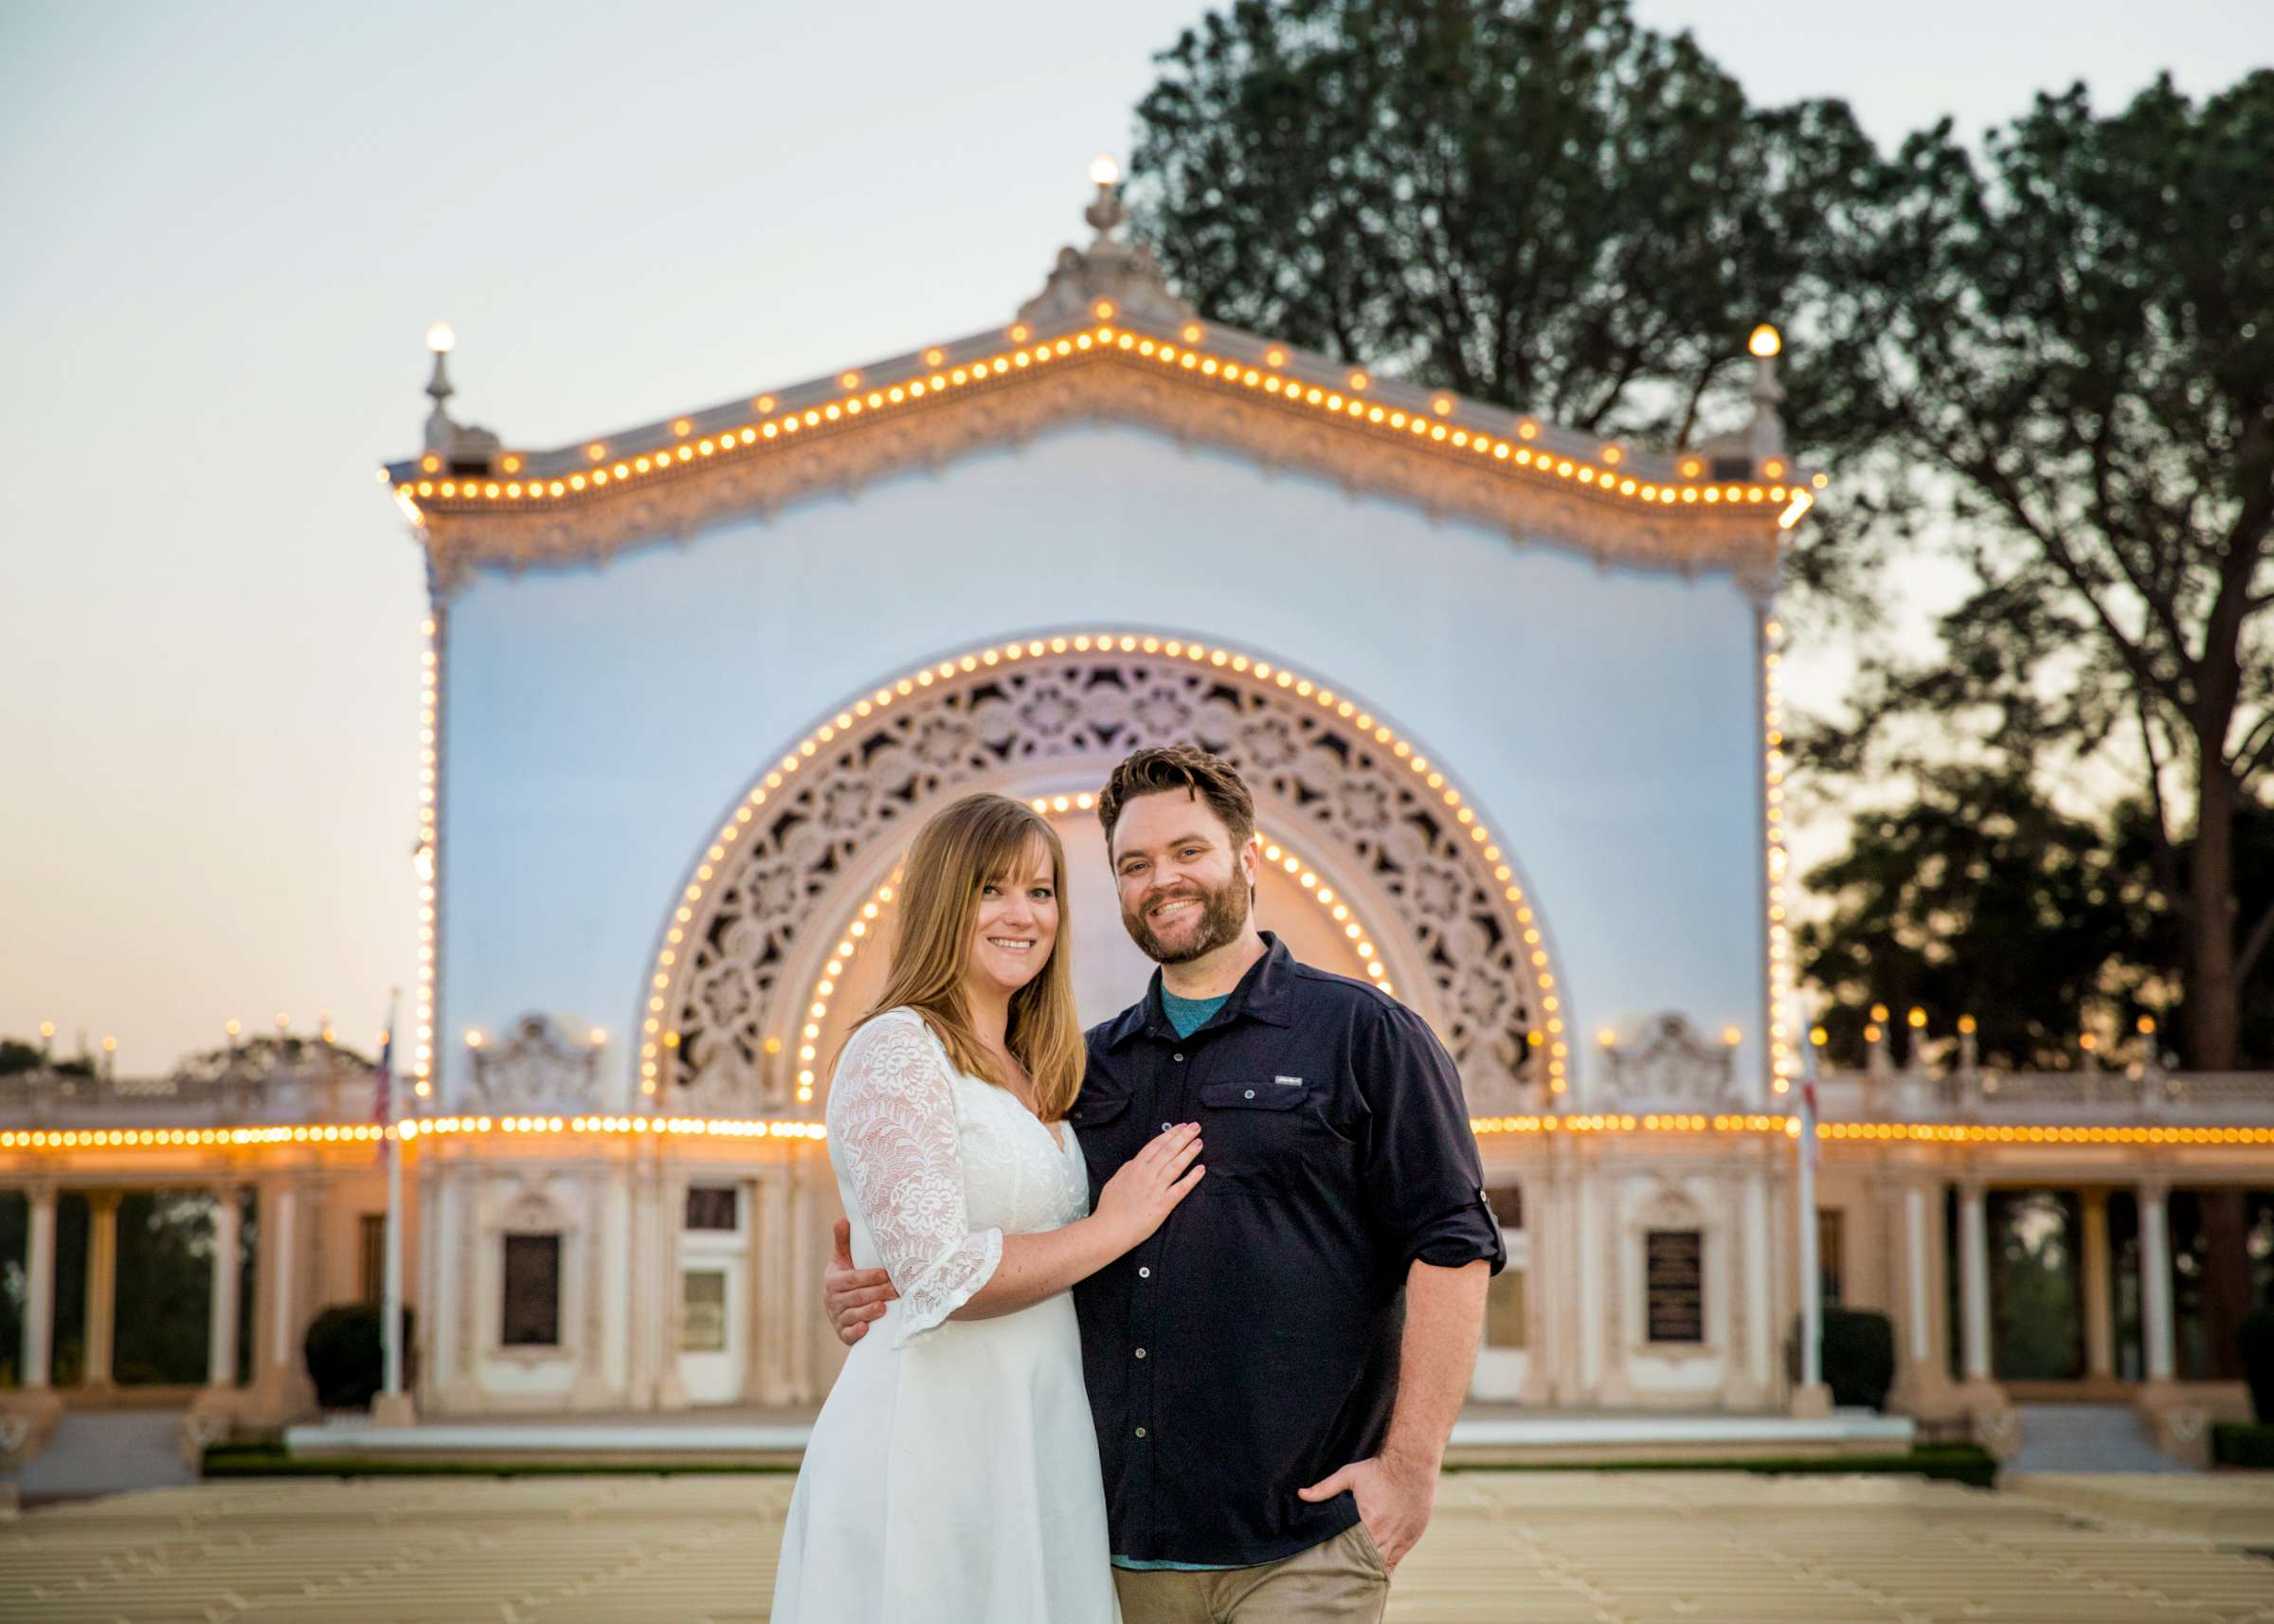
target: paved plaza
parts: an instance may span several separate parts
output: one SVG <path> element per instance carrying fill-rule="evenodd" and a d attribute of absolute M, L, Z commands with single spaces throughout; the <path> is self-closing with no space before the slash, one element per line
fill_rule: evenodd
<path fill-rule="evenodd" d="M 1474 1472 L 1447 1476 L 1430 1535 L 1400 1571 L 1388 1617 L 1402 1624 L 2231 1624 L 2274 1620 L 2274 1561 L 2250 1552 L 2274 1549 L 2274 1483 L 2264 1477 L 2031 1476 L 1995 1493 L 1899 1478 L 1760 1477 L 1729 1473 Z M 243 1618 L 309 1624 L 752 1624 L 767 1618 L 788 1475 L 274 1481 L 159 1490 L 40 1508 L 0 1527 L 0 1616 L 17 1624 L 212 1624 Z"/>

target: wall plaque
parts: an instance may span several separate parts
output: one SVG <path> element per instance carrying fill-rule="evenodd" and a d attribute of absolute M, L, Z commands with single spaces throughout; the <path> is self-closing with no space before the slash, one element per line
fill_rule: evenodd
<path fill-rule="evenodd" d="M 1651 1343 L 1701 1344 L 1706 1340 L 1703 1296 L 1703 1234 L 1695 1230 L 1652 1230 L 1646 1232 L 1646 1338 Z"/>
<path fill-rule="evenodd" d="M 556 1234 L 512 1234 L 504 1236 L 500 1343 L 507 1346 L 553 1346 L 559 1344 L 559 1291 L 561 1237 Z"/>

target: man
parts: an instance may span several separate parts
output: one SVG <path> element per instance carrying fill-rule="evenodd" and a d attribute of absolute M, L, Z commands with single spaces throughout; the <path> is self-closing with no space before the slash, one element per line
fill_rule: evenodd
<path fill-rule="evenodd" d="M 1161 967 L 1141 1002 L 1088 1033 L 1088 1075 L 1073 1114 L 1095 1194 L 1120 1165 L 1173 1122 L 1201 1123 L 1206 1179 L 1149 1240 L 1074 1288 L 1089 1393 L 1106 1485 L 1116 1583 L 1126 1624 L 1379 1620 L 1392 1570 L 1425 1530 L 1446 1441 L 1473 1368 L 1488 1277 L 1507 1261 L 1452 1061 L 1419 1017 L 1366 983 L 1303 965 L 1252 919 L 1258 863 L 1252 798 L 1231 765 L 1195 747 L 1141 749 L 1116 767 L 1098 803 L 1126 929 Z M 842 1224 L 823 1293 L 841 1340 L 856 1343 L 894 1294 L 884 1272 L 852 1270 Z"/>

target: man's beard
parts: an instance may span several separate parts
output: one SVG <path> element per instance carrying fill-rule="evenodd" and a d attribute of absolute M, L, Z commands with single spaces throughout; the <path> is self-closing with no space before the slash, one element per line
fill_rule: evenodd
<path fill-rule="evenodd" d="M 1238 938 L 1249 918 L 1251 893 L 1245 875 L 1236 870 L 1223 887 L 1211 891 L 1193 884 L 1166 898 L 1150 897 L 1144 906 L 1147 911 L 1166 901 L 1197 898 L 1203 906 L 1197 925 L 1176 948 L 1165 946 L 1154 932 L 1145 915 L 1123 909 L 1122 920 L 1131 939 L 1150 958 L 1163 965 L 1186 964 Z"/>

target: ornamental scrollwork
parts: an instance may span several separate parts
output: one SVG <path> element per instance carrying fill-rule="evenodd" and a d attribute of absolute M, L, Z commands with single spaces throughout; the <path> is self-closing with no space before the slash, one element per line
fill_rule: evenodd
<path fill-rule="evenodd" d="M 1647 1039 L 1638 1046 L 1616 1046 L 1604 1051 L 1611 1096 L 1623 1109 L 1725 1110 L 1740 1103 L 1732 1048 L 1702 1039 L 1683 1015 L 1668 1012 L 1652 1020 Z"/>
<path fill-rule="evenodd" d="M 1426 1001 L 1476 1112 L 1535 1109 L 1540 994 L 1525 923 L 1468 830 L 1390 747 L 1326 708 L 1270 684 L 1172 656 L 1104 652 L 1038 658 L 948 678 L 831 740 L 761 807 L 676 932 L 661 1012 L 673 1043 L 662 1051 L 658 1102 L 666 1111 L 720 1114 L 790 1110 L 798 1056 L 766 1038 L 801 1027 L 806 988 L 790 983 L 812 960 L 808 931 L 832 929 L 851 875 L 874 871 L 880 852 L 897 848 L 937 805 L 972 786 L 1093 766 L 1100 777 L 1126 753 L 1145 746 L 1195 741 L 1236 765 L 1270 816 L 1273 833 L 1311 853 L 1337 853 L 1346 872 L 1387 901 L 1394 925 L 1430 982 Z"/>
<path fill-rule="evenodd" d="M 565 1034 L 550 1018 L 530 1014 L 517 1020 L 507 1039 L 472 1050 L 472 1080 L 466 1109 L 496 1114 L 540 1111 L 553 1113 L 596 1109 L 600 1100 L 598 1050 Z"/>

